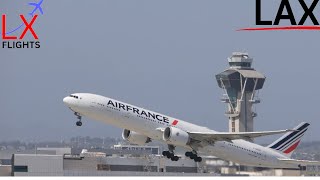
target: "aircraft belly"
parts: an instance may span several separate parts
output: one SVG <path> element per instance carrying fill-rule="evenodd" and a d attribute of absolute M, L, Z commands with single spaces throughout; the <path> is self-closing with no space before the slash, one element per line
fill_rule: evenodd
<path fill-rule="evenodd" d="M 202 152 L 200 153 L 210 154 L 219 158 L 237 163 L 244 165 L 249 165 L 254 163 L 253 160 L 249 155 L 236 150 L 229 147 L 223 143 L 221 142 L 217 142 L 213 145 L 211 145 L 203 147 L 200 151 Z"/>

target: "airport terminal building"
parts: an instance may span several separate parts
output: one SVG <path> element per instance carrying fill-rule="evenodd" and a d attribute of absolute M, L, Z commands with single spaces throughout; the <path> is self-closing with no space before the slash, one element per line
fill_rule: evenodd
<path fill-rule="evenodd" d="M 83 150 L 80 154 L 74 155 L 71 154 L 71 148 L 37 148 L 36 153 L 30 154 L 12 154 L 10 165 L 3 165 L 0 169 L 1 175 L 22 176 L 93 176 L 116 175 L 148 175 L 152 174 L 157 175 L 171 175 L 187 173 L 192 174 L 198 172 L 198 167 L 196 163 L 187 159 L 182 159 L 176 162 L 172 162 L 172 161 L 159 155 L 159 147 L 155 147 L 126 145 L 122 147 L 115 145 L 117 148 L 113 153 L 117 151 L 121 151 L 121 154 L 108 154 L 104 152 L 90 152 Z M 151 148 L 149 154 L 140 150 L 147 149 Z M 135 149 L 134 151 L 127 148 Z"/>
<path fill-rule="evenodd" d="M 108 150 L 104 152 L 82 150 L 80 154 L 72 154 L 71 148 L 37 148 L 37 150 L 32 152 L 23 152 L 15 153 L 8 157 L 9 153 L 0 155 L 0 176 L 141 176 L 145 175 L 168 176 L 219 176 L 223 175 L 240 176 L 247 176 L 251 175 L 260 176 L 273 176 L 271 175 L 283 176 L 320 175 L 320 167 L 307 167 L 303 171 L 299 170 L 283 169 L 261 169 L 239 166 L 211 156 L 205 157 L 201 163 L 182 158 L 178 161 L 173 161 L 154 152 L 159 152 L 159 147 L 155 146 L 114 145 L 113 149 Z"/>

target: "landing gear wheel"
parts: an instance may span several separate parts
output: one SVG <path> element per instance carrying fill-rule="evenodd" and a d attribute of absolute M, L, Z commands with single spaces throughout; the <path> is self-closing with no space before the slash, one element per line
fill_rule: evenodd
<path fill-rule="evenodd" d="M 167 158 L 170 159 L 174 157 L 174 154 L 169 152 L 167 155 Z"/>
<path fill-rule="evenodd" d="M 171 153 L 168 151 L 163 151 L 162 154 L 164 156 L 166 156 Z"/>
<path fill-rule="evenodd" d="M 179 157 L 178 156 L 175 156 L 171 157 L 171 160 L 174 161 L 178 161 L 179 159 Z"/>
<path fill-rule="evenodd" d="M 75 112 L 74 111 L 74 115 L 77 116 L 78 122 L 77 120 L 76 125 L 80 127 L 81 125 L 82 127 L 82 122 L 81 121 L 82 117 L 79 113 Z"/>
<path fill-rule="evenodd" d="M 168 144 L 168 150 L 170 151 L 163 151 L 162 154 L 167 157 L 167 158 L 173 160 L 171 161 L 175 161 L 179 160 L 179 157 L 175 156 L 174 154 L 175 146 L 170 144 Z"/>
<path fill-rule="evenodd" d="M 81 125 L 82 127 L 82 122 L 81 121 L 77 121 L 76 124 L 76 125 L 80 127 Z"/>
<path fill-rule="evenodd" d="M 201 157 L 197 157 L 193 160 L 196 162 L 201 162 L 202 160 L 202 158 Z"/>
<path fill-rule="evenodd" d="M 196 159 L 198 156 L 196 154 L 192 154 L 188 157 L 190 157 L 190 159 Z"/>
<path fill-rule="evenodd" d="M 169 151 L 163 151 L 162 154 L 163 156 L 167 157 L 167 158 L 172 160 L 173 161 L 178 161 L 179 159 L 179 157 L 174 155 L 174 153 Z"/>
<path fill-rule="evenodd" d="M 194 153 L 190 152 L 186 152 L 185 155 L 187 157 L 192 157 L 190 156 Z"/>
<path fill-rule="evenodd" d="M 185 156 L 190 158 L 191 159 L 192 159 L 196 162 L 201 162 L 202 160 L 202 158 L 198 156 L 196 152 L 195 151 L 193 152 L 187 152 L 186 151 Z"/>

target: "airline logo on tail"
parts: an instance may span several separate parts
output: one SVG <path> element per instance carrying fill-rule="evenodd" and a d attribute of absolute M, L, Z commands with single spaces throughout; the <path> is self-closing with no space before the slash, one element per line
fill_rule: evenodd
<path fill-rule="evenodd" d="M 276 141 L 268 146 L 268 147 L 276 150 L 288 155 L 291 155 L 296 148 L 299 144 L 302 137 L 307 130 L 309 125 L 311 125 L 308 123 L 302 123 L 295 128 L 293 129 L 297 131 L 287 133 Z"/>

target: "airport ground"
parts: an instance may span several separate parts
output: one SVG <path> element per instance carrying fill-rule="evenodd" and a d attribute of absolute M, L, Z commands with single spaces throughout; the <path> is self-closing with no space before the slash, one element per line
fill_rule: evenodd
<path fill-rule="evenodd" d="M 111 176 L 120 175 L 143 175 L 166 176 L 222 176 L 226 175 L 231 176 L 320 176 L 320 167 L 314 166 L 310 166 L 304 167 L 299 170 L 287 169 L 277 169 L 259 168 L 240 166 L 236 164 L 211 156 L 204 157 L 204 161 L 200 163 L 196 163 L 187 158 L 183 157 L 177 162 L 173 162 L 160 155 L 165 146 L 161 144 L 154 143 L 143 146 L 138 146 L 128 145 L 120 139 L 109 138 L 74 137 L 67 141 L 53 142 L 22 142 L 18 141 L 4 142 L 0 142 L 0 175 L 27 176 L 96 176 L 107 175 Z M 320 142 L 304 142 L 294 154 L 293 157 L 298 159 L 319 160 L 320 156 Z"/>

